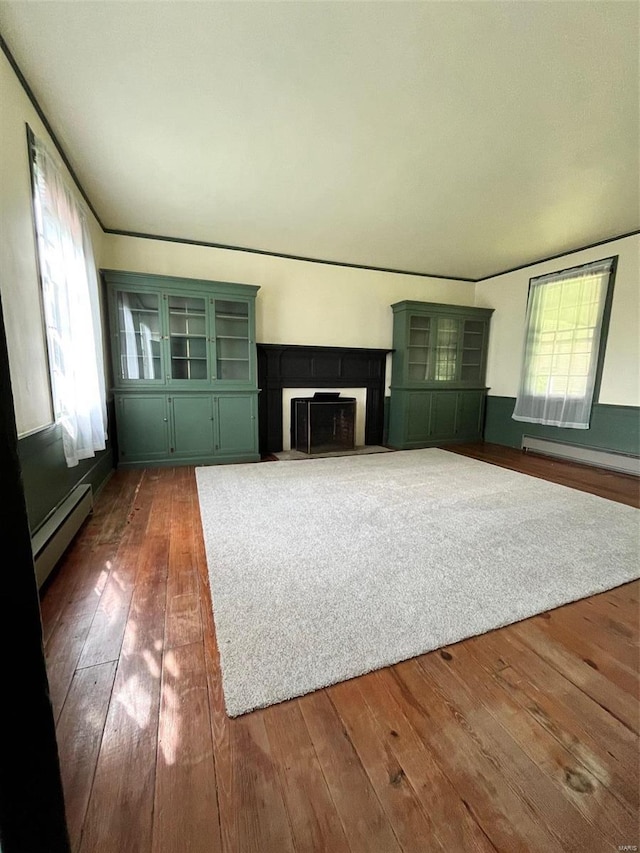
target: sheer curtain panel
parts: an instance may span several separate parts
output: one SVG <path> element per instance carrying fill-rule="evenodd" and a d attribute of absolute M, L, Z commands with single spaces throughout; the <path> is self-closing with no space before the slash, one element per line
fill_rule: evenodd
<path fill-rule="evenodd" d="M 69 468 L 106 447 L 106 413 L 105 390 L 101 353 L 95 343 L 102 340 L 99 323 L 97 278 L 89 230 L 84 212 L 66 183 L 57 165 L 40 141 L 32 136 L 34 204 L 52 395 L 55 418 L 62 431 L 64 453 Z"/>
<path fill-rule="evenodd" d="M 595 387 L 605 308 L 614 258 L 531 279 L 526 318 L 526 336 L 520 385 L 513 415 L 514 420 L 579 429 L 588 429 Z"/>

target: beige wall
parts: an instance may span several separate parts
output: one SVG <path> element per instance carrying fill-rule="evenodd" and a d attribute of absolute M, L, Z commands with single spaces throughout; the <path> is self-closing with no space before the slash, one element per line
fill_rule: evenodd
<path fill-rule="evenodd" d="M 257 340 L 262 343 L 273 343 L 384 348 L 392 348 L 392 302 L 410 299 L 473 305 L 474 287 L 473 283 L 380 272 L 279 258 L 257 254 L 106 234 L 103 258 L 105 268 L 236 282 L 260 285 L 257 301 Z"/>
<path fill-rule="evenodd" d="M 618 262 L 599 402 L 604 404 L 634 406 L 640 406 L 640 234 L 618 240 L 612 241 L 588 250 L 577 252 L 477 283 L 476 288 L 476 305 L 495 309 L 491 325 L 487 380 L 490 395 L 516 397 L 518 387 L 524 338 L 524 325 L 529 278 L 618 254 Z"/>
<path fill-rule="evenodd" d="M 18 435 L 27 434 L 51 423 L 52 418 L 45 339 L 41 316 L 40 286 L 36 264 L 36 253 L 32 214 L 30 176 L 26 132 L 27 122 L 37 136 L 49 143 L 53 156 L 57 155 L 49 137 L 4 54 L 0 50 L 0 152 L 0 207 L 2 214 L 0 233 L 0 290 L 7 336 Z M 99 262 L 103 234 L 94 217 L 88 214 L 96 257 Z"/>

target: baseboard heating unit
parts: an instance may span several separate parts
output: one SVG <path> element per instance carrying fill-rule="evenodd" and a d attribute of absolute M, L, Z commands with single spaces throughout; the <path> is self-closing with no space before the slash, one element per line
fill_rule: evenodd
<path fill-rule="evenodd" d="M 32 548 L 38 587 L 40 588 L 61 557 L 68 546 L 93 508 L 93 494 L 91 485 L 78 485 L 69 495 L 51 514 L 32 536 Z"/>
<path fill-rule="evenodd" d="M 581 463 L 602 467 L 629 474 L 640 476 L 640 456 L 585 446 L 573 445 L 566 443 L 524 435 L 522 439 L 522 449 L 546 455 L 553 456 Z"/>

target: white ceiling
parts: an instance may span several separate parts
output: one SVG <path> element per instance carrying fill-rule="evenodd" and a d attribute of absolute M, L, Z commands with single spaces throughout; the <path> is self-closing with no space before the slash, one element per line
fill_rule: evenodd
<path fill-rule="evenodd" d="M 636 230 L 640 227 L 639 56 L 639 4 L 635 2 L 432 0 L 421 2 L 190 2 L 85 0 L 34 2 L 1 0 L 0 31 L 105 227 L 347 263 L 475 279 Z"/>

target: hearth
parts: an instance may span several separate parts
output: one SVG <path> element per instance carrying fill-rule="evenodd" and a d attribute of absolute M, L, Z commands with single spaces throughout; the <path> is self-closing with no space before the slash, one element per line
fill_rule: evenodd
<path fill-rule="evenodd" d="M 339 392 L 317 392 L 311 397 L 293 398 L 291 402 L 291 448 L 310 454 L 329 452 L 335 450 L 351 450 L 355 448 L 355 423 L 356 399 L 351 397 L 341 397 Z"/>

